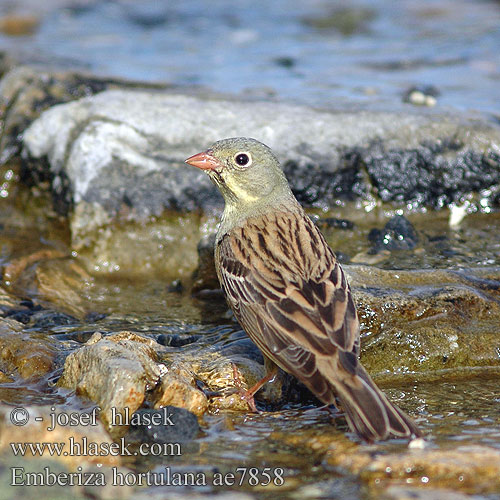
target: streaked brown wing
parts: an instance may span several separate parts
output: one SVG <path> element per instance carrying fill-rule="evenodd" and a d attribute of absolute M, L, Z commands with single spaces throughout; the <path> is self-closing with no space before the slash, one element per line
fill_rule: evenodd
<path fill-rule="evenodd" d="M 321 234 L 309 218 L 303 213 L 285 211 L 249 219 L 243 227 L 234 229 L 219 242 L 216 252 L 219 277 L 229 303 L 241 325 L 263 352 L 285 370 L 298 375 L 301 379 L 313 377 L 316 372 L 315 355 L 335 355 L 338 350 L 350 352 L 356 349 L 359 332 L 359 326 L 352 296 L 343 272 Z M 323 392 L 319 386 L 315 391 Z"/>

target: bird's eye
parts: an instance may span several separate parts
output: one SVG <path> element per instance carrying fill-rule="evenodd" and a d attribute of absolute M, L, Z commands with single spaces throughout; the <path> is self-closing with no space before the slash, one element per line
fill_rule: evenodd
<path fill-rule="evenodd" d="M 234 158 L 234 159 L 237 165 L 242 166 L 249 166 L 251 163 L 251 159 L 249 155 L 249 154 L 242 152 L 239 153 L 238 152 Z"/>

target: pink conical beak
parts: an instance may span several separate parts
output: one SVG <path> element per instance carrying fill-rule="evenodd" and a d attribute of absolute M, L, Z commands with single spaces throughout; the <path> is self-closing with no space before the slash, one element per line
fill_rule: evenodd
<path fill-rule="evenodd" d="M 212 156 L 210 150 L 208 150 L 194 155 L 185 160 L 185 163 L 194 166 L 203 170 L 216 170 L 221 166 L 217 159 Z"/>

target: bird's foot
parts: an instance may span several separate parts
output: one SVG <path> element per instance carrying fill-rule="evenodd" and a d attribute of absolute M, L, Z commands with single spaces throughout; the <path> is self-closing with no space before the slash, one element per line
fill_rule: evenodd
<path fill-rule="evenodd" d="M 254 386 L 247 390 L 243 389 L 241 379 L 239 375 L 239 372 L 235 364 L 233 362 L 233 375 L 234 381 L 241 399 L 246 401 L 251 411 L 257 413 L 258 411 L 256 406 L 254 397 L 257 392 L 268 382 L 274 379 L 278 371 L 277 366 L 272 370 L 263 378 L 254 385 Z"/>
<path fill-rule="evenodd" d="M 251 411 L 257 413 L 258 411 L 256 407 L 255 401 L 253 396 L 255 392 L 250 394 L 250 390 L 246 390 L 243 386 L 243 383 L 240 376 L 237 366 L 232 362 L 233 373 L 233 377 L 234 383 L 236 387 L 233 389 L 234 393 L 238 394 L 241 400 L 245 400 L 247 403 Z"/>

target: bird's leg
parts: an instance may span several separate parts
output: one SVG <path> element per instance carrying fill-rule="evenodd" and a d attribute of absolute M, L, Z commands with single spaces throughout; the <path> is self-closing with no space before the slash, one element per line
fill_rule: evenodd
<path fill-rule="evenodd" d="M 245 391 L 241 389 L 241 380 L 237 368 L 235 364 L 233 364 L 233 375 L 235 383 L 240 389 L 241 399 L 245 399 L 251 411 L 258 412 L 257 408 L 255 403 L 254 396 L 266 383 L 274 379 L 278 372 L 278 368 L 276 365 L 264 377 L 253 386 L 249 389 Z"/>

